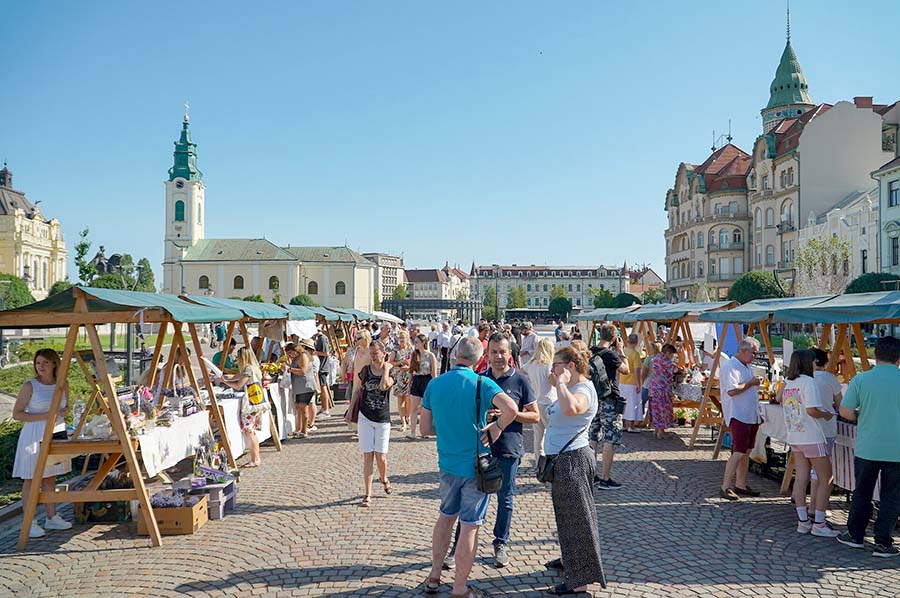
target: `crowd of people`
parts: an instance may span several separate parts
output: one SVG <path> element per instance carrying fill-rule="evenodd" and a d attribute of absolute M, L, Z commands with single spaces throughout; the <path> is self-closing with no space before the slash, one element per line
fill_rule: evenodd
<path fill-rule="evenodd" d="M 362 507 L 370 507 L 375 468 L 385 495 L 394 492 L 387 473 L 392 423 L 392 396 L 397 398 L 400 431 L 411 440 L 436 437 L 440 487 L 439 514 L 433 530 L 431 570 L 422 585 L 426 593 L 438 593 L 444 571 L 453 570 L 452 596 L 482 596 L 468 581 L 492 492 L 497 494 L 497 512 L 492 531 L 493 563 L 504 568 L 512 558 L 511 537 L 517 482 L 525 455 L 525 425 L 532 425 L 535 470 L 552 463 L 551 494 L 561 557 L 545 563 L 565 580 L 548 591 L 554 595 L 578 594 L 595 582 L 605 586 L 593 492 L 623 487 L 611 477 L 615 455 L 624 435 L 648 427 L 661 440 L 674 425 L 673 392 L 676 371 L 683 362 L 700 360 L 683 342 L 661 343 L 632 334 L 623 340 L 614 324 L 600 325 L 591 345 L 560 323 L 553 338 L 537 336 L 530 322 L 482 322 L 474 326 L 445 323 L 424 333 L 417 324 L 357 324 L 352 327 L 350 348 L 338 364 L 323 327 L 310 339 L 293 339 L 284 346 L 283 372 L 294 399 L 296 427 L 291 436 L 302 440 L 316 429 L 315 418 L 330 417 L 335 380 L 347 383 L 345 420 L 355 436 L 362 458 Z M 787 381 L 779 395 L 796 472 L 792 498 L 798 519 L 797 530 L 862 549 L 876 484 L 880 479 L 880 507 L 875 525 L 875 556 L 897 556 L 891 535 L 900 510 L 900 339 L 882 336 L 875 347 L 876 367 L 853 378 L 845 394 L 828 367 L 828 354 L 818 349 L 794 351 L 787 368 Z M 761 495 L 748 484 L 749 457 L 761 422 L 758 390 L 761 380 L 751 367 L 761 348 L 757 339 L 746 337 L 732 357 L 723 356 L 719 375 L 724 421 L 731 435 L 732 448 L 718 496 L 730 502 Z M 48 492 L 61 471 L 50 466 L 36 481 L 34 471 L 43 427 L 66 414 L 66 394 L 60 414 L 48 414 L 60 360 L 56 352 L 45 348 L 34 355 L 34 377 L 21 386 L 13 416 L 24 423 L 12 474 L 23 479 L 26 496 L 35 482 Z M 231 358 L 235 345 L 224 340 L 213 361 L 229 371 L 216 381 L 245 392 L 240 416 L 250 455 L 247 467 L 259 467 L 261 460 L 257 435 L 266 406 L 255 408 L 247 398 L 262 378 L 257 355 L 278 356 L 255 340 Z M 856 485 L 846 532 L 839 533 L 825 519 L 833 486 L 831 454 L 835 443 L 837 414 L 857 424 Z M 44 527 L 33 522 L 31 537 L 72 527 L 47 503 Z M 480 474 L 483 468 L 498 471 L 499 484 L 491 491 Z"/>

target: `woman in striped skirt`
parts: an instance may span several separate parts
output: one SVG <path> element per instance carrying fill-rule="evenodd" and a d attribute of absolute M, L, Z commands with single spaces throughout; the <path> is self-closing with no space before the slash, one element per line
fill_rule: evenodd
<path fill-rule="evenodd" d="M 560 349 L 554 356 L 551 380 L 557 391 L 557 401 L 547 408 L 548 423 L 544 438 L 544 448 L 547 455 L 557 455 L 551 491 L 562 557 L 546 564 L 550 568 L 562 569 L 566 581 L 549 590 L 552 595 L 571 595 L 587 591 L 588 584 L 599 583 L 606 588 L 606 582 L 602 566 L 599 538 L 599 530 L 594 503 L 592 482 L 594 478 L 596 462 L 588 441 L 588 428 L 598 409 L 598 397 L 589 377 L 589 354 L 571 346 Z"/>

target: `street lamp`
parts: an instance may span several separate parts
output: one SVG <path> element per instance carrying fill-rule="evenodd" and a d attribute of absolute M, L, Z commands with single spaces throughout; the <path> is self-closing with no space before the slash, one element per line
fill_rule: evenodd
<path fill-rule="evenodd" d="M 179 294 L 185 294 L 186 292 L 184 281 L 184 259 L 186 251 L 191 245 L 180 245 L 174 241 L 171 241 L 174 247 L 178 248 L 182 252 L 179 260 L 180 272 L 180 283 L 179 287 L 180 289 Z"/>

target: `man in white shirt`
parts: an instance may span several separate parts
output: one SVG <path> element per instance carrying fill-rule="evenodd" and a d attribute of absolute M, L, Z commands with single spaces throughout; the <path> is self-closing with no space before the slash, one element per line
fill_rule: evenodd
<path fill-rule="evenodd" d="M 437 342 L 441 360 L 441 368 L 440 373 L 443 374 L 449 369 L 449 352 L 452 342 L 452 337 L 449 323 L 445 322 L 442 326 L 442 329 L 437 338 Z"/>
<path fill-rule="evenodd" d="M 536 350 L 537 335 L 533 331 L 533 323 L 525 321 L 521 335 L 521 343 L 519 355 L 520 361 L 523 367 L 534 357 Z"/>
<path fill-rule="evenodd" d="M 762 379 L 755 375 L 750 367 L 761 345 L 755 338 L 747 337 L 742 340 L 736 355 L 723 363 L 719 375 L 721 399 L 723 410 L 724 424 L 730 428 L 732 439 L 732 454 L 727 463 L 722 485 L 719 492 L 720 497 L 729 500 L 739 500 L 740 496 L 758 496 L 759 492 L 753 490 L 747 485 L 746 480 L 749 464 L 749 453 L 755 443 L 760 421 L 758 402 L 758 387 Z"/>

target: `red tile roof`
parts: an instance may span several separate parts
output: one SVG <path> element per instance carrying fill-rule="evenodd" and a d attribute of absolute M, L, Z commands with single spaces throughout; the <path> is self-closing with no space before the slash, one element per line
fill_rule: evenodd
<path fill-rule="evenodd" d="M 787 152 L 795 150 L 799 142 L 799 138 L 804 128 L 810 121 L 826 112 L 833 106 L 829 104 L 821 104 L 808 111 L 798 118 L 794 119 L 786 119 L 782 122 L 789 120 L 793 121 L 783 134 L 776 132 L 776 156 L 780 156 Z"/>
<path fill-rule="evenodd" d="M 696 170 L 698 173 L 706 175 L 713 175 L 717 174 L 732 162 L 736 157 L 745 157 L 749 160 L 751 156 L 733 144 L 729 143 L 711 154 Z"/>

